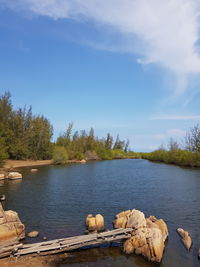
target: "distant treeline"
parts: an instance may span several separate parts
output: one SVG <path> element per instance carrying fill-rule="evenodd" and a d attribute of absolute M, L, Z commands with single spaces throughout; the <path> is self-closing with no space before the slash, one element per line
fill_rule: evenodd
<path fill-rule="evenodd" d="M 118 135 L 115 141 L 109 132 L 106 137 L 100 139 L 96 136 L 92 127 L 88 133 L 84 130 L 78 131 L 73 131 L 73 123 L 70 123 L 67 128 L 65 132 L 57 138 L 56 144 L 56 148 L 54 151 L 54 162 L 59 163 L 63 163 L 69 159 L 75 159 L 80 160 L 84 159 L 88 160 L 103 159 L 107 160 L 117 158 L 124 158 L 132 155 L 132 152 L 128 151 L 129 149 L 129 140 L 125 141 L 120 139 Z"/>
<path fill-rule="evenodd" d="M 187 132 L 182 144 L 180 144 L 176 141 L 171 138 L 168 145 L 168 149 L 166 149 L 162 146 L 156 150 L 152 152 L 148 153 L 141 153 L 141 157 L 152 161 L 163 162 L 165 163 L 188 167 L 200 167 L 200 128 L 199 124 L 197 124 Z"/>
<path fill-rule="evenodd" d="M 88 134 L 85 130 L 79 131 L 73 131 L 73 123 L 69 124 L 65 132 L 57 138 L 56 142 L 52 142 L 53 131 L 53 127 L 47 118 L 41 115 L 33 115 L 31 107 L 14 109 L 12 105 L 10 92 L 5 92 L 0 98 L 0 164 L 6 159 L 15 159 L 19 160 L 32 159 L 37 160 L 54 159 L 55 163 L 64 163 L 69 159 L 75 159 L 79 160 L 84 159 L 108 159 L 130 157 L 134 157 L 135 155 L 129 151 L 129 141 L 120 140 L 119 135 L 115 140 L 108 132 L 106 138 L 99 138 L 95 136 L 93 127 L 90 130 Z"/>

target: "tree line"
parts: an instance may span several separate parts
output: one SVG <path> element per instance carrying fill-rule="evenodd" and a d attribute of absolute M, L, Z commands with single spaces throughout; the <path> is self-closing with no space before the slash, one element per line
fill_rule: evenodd
<path fill-rule="evenodd" d="M 85 159 L 90 160 L 101 159 L 105 159 L 122 158 L 126 156 L 128 152 L 129 146 L 129 140 L 125 141 L 120 139 L 118 134 L 115 140 L 114 139 L 109 132 L 106 137 L 100 138 L 96 136 L 92 127 L 87 134 L 86 130 L 77 131 L 73 131 L 73 123 L 69 123 L 69 124 L 65 132 L 58 137 L 56 142 L 56 146 L 53 157 L 54 158 L 54 162 L 59 163 L 64 163 L 66 160 L 71 159 L 69 160 L 75 159 L 80 160 Z"/>
<path fill-rule="evenodd" d="M 5 94 L 0 97 L 0 161 L 3 161 L 5 159 L 14 159 L 18 160 L 31 159 L 40 159 L 38 160 L 48 159 L 52 157 L 52 145 L 51 140 L 53 133 L 53 128 L 49 121 L 44 116 L 40 115 L 32 115 L 32 107 L 26 108 L 27 107 L 22 108 L 14 109 L 12 105 L 10 92 L 6 92 Z"/>
<path fill-rule="evenodd" d="M 120 140 L 119 134 L 115 140 L 108 132 L 106 138 L 99 138 L 95 135 L 93 127 L 87 134 L 86 130 L 76 131 L 73 130 L 73 123 L 69 123 L 65 132 L 59 136 L 55 142 L 52 142 L 53 131 L 53 127 L 48 119 L 41 115 L 33 115 L 31 106 L 27 108 L 26 107 L 14 109 L 11 100 L 11 93 L 6 92 L 0 96 L 0 165 L 6 159 L 24 160 L 29 159 L 38 160 L 51 159 L 53 158 L 56 163 L 63 163 L 69 159 L 75 159 L 79 160 L 87 158 L 90 159 L 108 159 L 124 157 L 128 153 L 129 147 L 129 141 Z"/>
<path fill-rule="evenodd" d="M 173 164 L 181 166 L 192 167 L 200 167 L 200 128 L 199 124 L 197 124 L 189 130 L 187 132 L 184 139 L 181 143 L 178 142 L 172 138 L 171 137 L 168 144 L 168 148 L 166 148 L 162 145 L 156 150 L 152 152 L 148 153 L 141 153 L 141 157 L 148 160 L 162 162 L 170 164 Z"/>

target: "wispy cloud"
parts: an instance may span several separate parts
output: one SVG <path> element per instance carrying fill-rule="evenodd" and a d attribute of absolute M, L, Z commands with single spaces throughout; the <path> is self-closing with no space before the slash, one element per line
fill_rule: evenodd
<path fill-rule="evenodd" d="M 176 78 L 176 84 L 173 92 L 175 96 L 183 94 L 188 88 L 189 76 L 200 73 L 200 65 L 199 48 L 197 44 L 199 39 L 199 20 L 200 4 L 199 0 L 167 0 L 169 1 L 154 0 L 88 0 L 0 0 L 0 6 L 10 8 L 16 11 L 26 11 L 33 14 L 49 17 L 56 20 L 69 18 L 81 21 L 86 20 L 92 21 L 96 24 L 105 26 L 104 31 L 108 26 L 120 34 L 121 38 L 131 36 L 130 43 L 122 48 L 126 50 L 128 46 L 128 52 L 136 53 L 138 56 L 138 64 L 156 64 L 174 73 Z M 99 45 L 99 48 L 105 49 L 105 45 Z"/>
<path fill-rule="evenodd" d="M 200 115 L 189 116 L 185 115 L 187 116 L 182 115 L 178 116 L 180 115 L 176 116 L 178 115 L 170 115 L 168 116 L 163 116 L 153 117 L 149 119 L 152 120 L 200 120 Z"/>
<path fill-rule="evenodd" d="M 170 129 L 165 132 L 160 134 L 156 134 L 152 135 L 153 139 L 166 141 L 168 139 L 172 137 L 173 138 L 177 138 L 184 137 L 186 133 L 187 132 L 181 129 Z"/>

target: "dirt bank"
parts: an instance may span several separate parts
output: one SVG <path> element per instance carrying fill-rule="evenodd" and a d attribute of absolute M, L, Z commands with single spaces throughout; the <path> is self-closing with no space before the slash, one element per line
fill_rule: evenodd
<path fill-rule="evenodd" d="M 48 165 L 53 164 L 53 161 L 51 160 L 7 160 L 4 165 L 3 168 L 7 169 L 14 168 L 22 167 L 37 166 Z"/>

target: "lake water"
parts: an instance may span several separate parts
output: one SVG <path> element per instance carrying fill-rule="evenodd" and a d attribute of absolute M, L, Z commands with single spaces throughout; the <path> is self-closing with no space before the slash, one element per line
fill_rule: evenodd
<path fill-rule="evenodd" d="M 85 219 L 88 213 L 100 213 L 104 216 L 107 229 L 112 229 L 112 224 L 115 214 L 121 211 L 135 208 L 144 212 L 147 217 L 151 215 L 164 219 L 169 229 L 169 238 L 166 245 L 163 261 L 159 266 L 173 267 L 184 266 L 200 266 L 197 256 L 197 252 L 200 245 L 200 169 L 186 169 L 171 165 L 154 163 L 144 160 L 134 159 L 136 160 L 120 160 L 93 162 L 63 166 L 46 166 L 38 167 L 38 173 L 31 173 L 29 168 L 22 168 L 23 181 L 6 181 L 0 183 L 0 194 L 6 194 L 6 200 L 4 206 L 6 210 L 11 209 L 17 211 L 21 219 L 26 226 L 26 231 L 37 230 L 41 233 L 39 237 L 28 241 L 37 242 L 44 236 L 51 239 L 83 234 L 85 227 Z M 140 256 L 123 254 L 121 246 L 109 247 L 104 247 L 73 252 L 71 257 L 62 262 L 57 262 L 54 266 L 136 266 L 145 267 L 154 265 L 146 261 Z M 193 246 L 190 253 L 185 250 L 176 231 L 179 226 L 189 231 L 193 239 Z"/>

